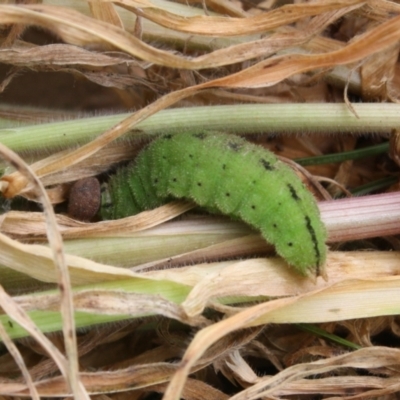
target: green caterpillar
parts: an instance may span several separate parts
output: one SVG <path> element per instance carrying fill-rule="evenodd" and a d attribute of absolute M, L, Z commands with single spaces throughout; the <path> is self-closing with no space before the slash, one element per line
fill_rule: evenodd
<path fill-rule="evenodd" d="M 291 168 L 278 160 L 274 154 L 259 146 L 251 144 L 241 138 L 226 134 L 205 132 L 203 133 L 183 133 L 162 135 L 145 148 L 131 164 L 118 170 L 105 187 L 102 187 L 100 212 L 102 219 L 117 219 L 136 214 L 144 210 L 156 208 L 173 198 L 191 199 L 200 206 L 214 213 L 219 213 L 241 219 L 258 230 L 267 241 L 275 245 L 277 253 L 284 258 L 303 275 L 320 274 L 326 258 L 326 231 L 319 215 L 319 210 L 314 198 Z"/>

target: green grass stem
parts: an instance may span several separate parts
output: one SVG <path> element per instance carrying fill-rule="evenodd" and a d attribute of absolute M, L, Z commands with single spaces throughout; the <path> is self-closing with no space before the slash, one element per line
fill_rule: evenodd
<path fill-rule="evenodd" d="M 358 118 L 349 110 L 345 104 L 334 103 L 302 104 L 251 104 L 178 108 L 161 111 L 138 124 L 132 132 L 128 133 L 128 138 L 137 137 L 144 134 L 152 135 L 167 132 L 177 132 L 187 130 L 216 130 L 242 134 L 265 133 L 269 135 L 287 133 L 303 134 L 316 133 L 324 134 L 341 133 L 388 133 L 394 129 L 400 129 L 400 104 L 377 103 L 354 104 Z M 130 114 L 125 113 L 113 115 L 98 116 L 37 125 L 15 127 L 0 130 L 0 142 L 18 152 L 37 151 L 55 149 L 59 150 L 68 147 L 86 143 L 106 130 L 118 123 Z"/>
<path fill-rule="evenodd" d="M 380 144 L 371 146 L 364 148 L 345 152 L 330 154 L 319 156 L 302 158 L 294 160 L 299 164 L 303 166 L 316 165 L 334 163 L 339 163 L 343 162 L 347 160 L 356 160 L 368 157 L 374 156 L 385 153 L 389 150 L 389 142 L 385 142 Z"/>

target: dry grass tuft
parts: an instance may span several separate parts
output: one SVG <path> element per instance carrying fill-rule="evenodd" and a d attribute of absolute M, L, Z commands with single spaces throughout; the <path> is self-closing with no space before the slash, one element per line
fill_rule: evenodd
<path fill-rule="evenodd" d="M 2 213 L 0 240 L 0 397 L 86 397 L 107 396 L 114 399 L 232 399 L 396 399 L 400 384 L 400 287 L 398 149 L 400 72 L 399 65 L 400 5 L 385 0 L 247 1 L 212 0 L 182 3 L 162 0 L 25 1 L 0 4 L 0 134 Z M 253 231 L 238 222 L 202 214 L 184 214 L 195 206 L 190 202 L 177 202 L 121 220 L 84 223 L 67 218 L 64 205 L 72 182 L 84 177 L 109 173 L 116 164 L 132 159 L 154 133 L 184 129 L 216 129 L 251 135 L 251 139 L 290 159 L 314 159 L 300 174 L 319 201 L 322 217 L 330 235 L 326 277 L 313 280 L 296 275 Z"/>

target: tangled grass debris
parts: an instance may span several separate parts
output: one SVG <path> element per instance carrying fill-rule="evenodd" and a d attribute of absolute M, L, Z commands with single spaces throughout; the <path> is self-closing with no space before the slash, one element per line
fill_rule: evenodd
<path fill-rule="evenodd" d="M 400 5 L 383 0 L 325 0 L 310 2 L 252 1 L 248 2 L 214 1 L 182 3 L 162 0 L 31 1 L 0 4 L 0 135 L 2 207 L 0 242 L 0 396 L 32 398 L 70 396 L 81 399 L 100 394 L 131 399 L 182 399 L 343 398 L 398 398 L 400 361 L 399 318 L 400 313 L 398 151 L 400 69 L 398 64 Z M 302 176 L 320 202 L 321 215 L 330 235 L 326 278 L 312 280 L 294 274 L 253 231 L 238 222 L 196 213 L 191 202 L 175 202 L 124 220 L 84 223 L 67 218 L 64 205 L 71 183 L 82 177 L 109 174 L 116 164 L 129 161 L 154 134 L 191 128 L 222 130 L 241 134 L 292 160 L 335 154 L 327 163 L 308 164 Z M 363 197 L 351 197 L 351 193 L 369 193 Z"/>

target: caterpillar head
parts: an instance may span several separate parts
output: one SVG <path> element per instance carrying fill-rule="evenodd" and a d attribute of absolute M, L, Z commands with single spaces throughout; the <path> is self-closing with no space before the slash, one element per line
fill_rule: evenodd
<path fill-rule="evenodd" d="M 70 191 L 68 207 L 68 215 L 75 219 L 83 221 L 89 221 L 98 213 L 101 201 L 100 184 L 97 178 L 91 177 L 79 180 L 73 184 Z"/>

